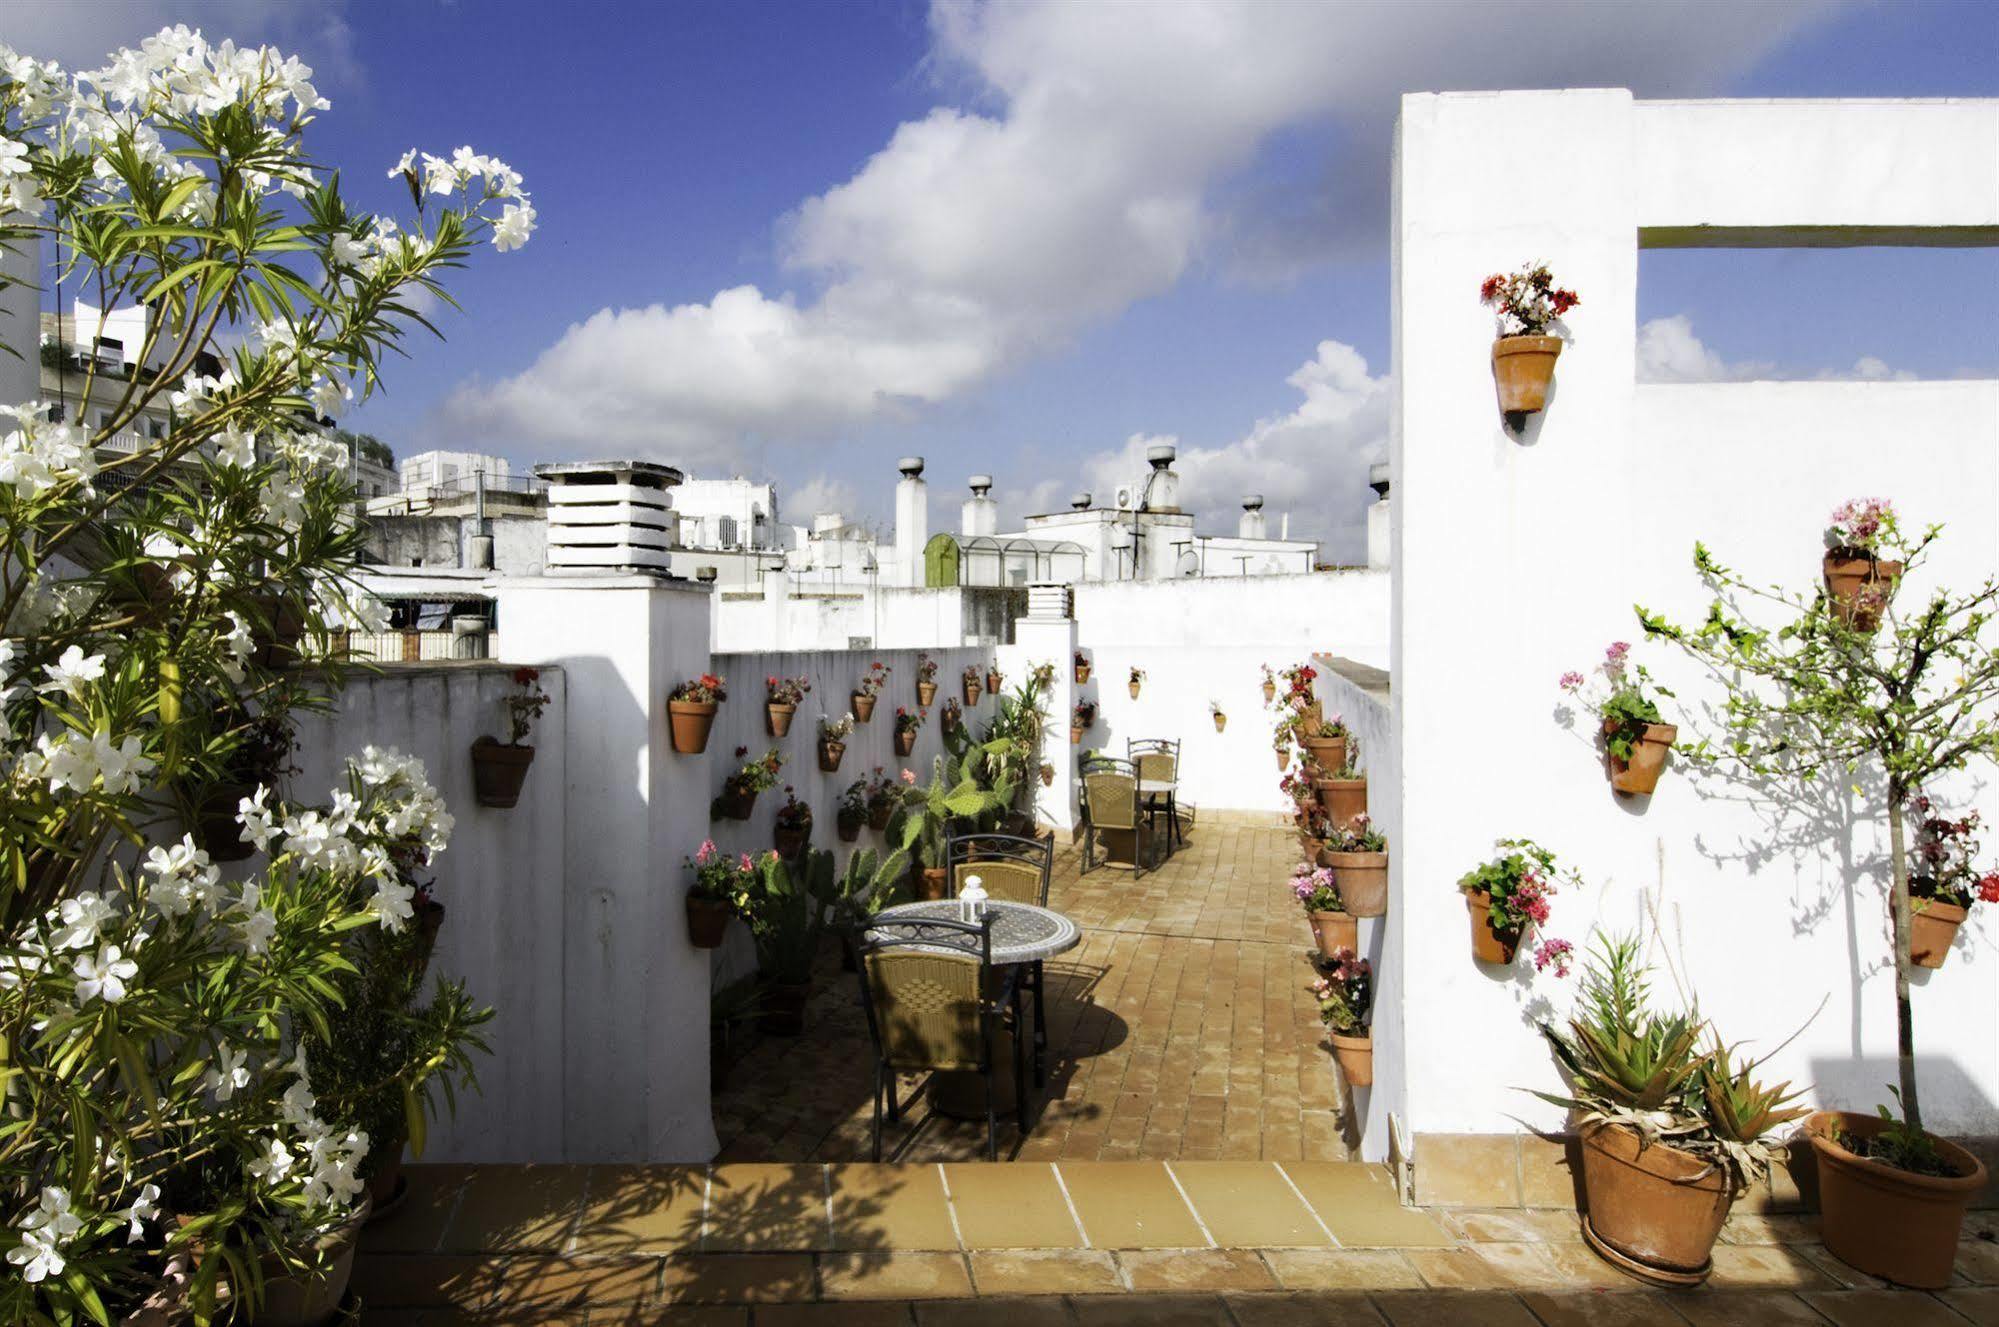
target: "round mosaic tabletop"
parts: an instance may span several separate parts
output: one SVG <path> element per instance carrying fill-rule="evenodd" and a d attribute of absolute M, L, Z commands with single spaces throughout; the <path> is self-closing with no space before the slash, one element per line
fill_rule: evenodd
<path fill-rule="evenodd" d="M 983 906 L 992 919 L 992 962 L 996 965 L 1027 963 L 1049 958 L 1075 947 L 1081 939 L 1077 925 L 1061 914 L 1043 907 L 1016 902 L 993 900 Z M 978 942 L 969 934 L 944 928 L 927 931 L 898 927 L 890 934 L 923 947 L 976 954 Z M 936 900 L 889 907 L 877 915 L 877 920 L 920 921 L 925 918 L 961 920 L 960 903 L 955 900 Z"/>

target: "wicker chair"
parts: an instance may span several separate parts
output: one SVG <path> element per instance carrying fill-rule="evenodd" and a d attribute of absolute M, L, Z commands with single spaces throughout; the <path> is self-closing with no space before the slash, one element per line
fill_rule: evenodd
<path fill-rule="evenodd" d="M 1181 745 L 1178 741 L 1163 739 L 1132 739 L 1127 742 L 1128 757 L 1139 780 L 1177 783 Z M 1167 822 L 1167 848 L 1170 853 L 1175 839 L 1184 844 L 1184 833 L 1181 826 L 1176 790 L 1162 794 L 1152 794 L 1144 797 L 1144 809 L 1149 819 L 1156 821 L 1163 812 Z"/>
<path fill-rule="evenodd" d="M 968 877 L 977 876 L 991 899 L 1046 907 L 1052 874 L 1053 840 L 994 833 L 960 835 L 947 840 L 946 855 L 950 895 L 956 897 Z M 1018 985 L 1021 994 L 1032 997 L 1035 1083 L 1038 1087 L 1046 1081 L 1046 1023 L 1042 961 L 1036 960 L 1022 973 Z"/>
<path fill-rule="evenodd" d="M 899 1120 L 905 1103 L 897 1100 L 896 1077 L 898 1073 L 977 1072 L 984 1081 L 989 1160 L 998 1158 L 995 1092 L 995 1056 L 1002 1003 L 1018 997 L 1010 983 L 995 984 L 991 959 L 991 918 L 976 924 L 949 919 L 875 919 L 857 939 L 861 994 L 876 1055 L 873 1112 L 873 1160 L 880 1162 L 884 1102 L 889 1120 Z M 1022 1038 L 1013 1038 L 1018 1120 L 1024 1133 L 1027 1117 Z"/>
<path fill-rule="evenodd" d="M 1130 762 L 1102 756 L 1090 756 L 1082 764 L 1082 806 L 1085 823 L 1085 834 L 1082 873 L 1086 874 L 1096 866 L 1096 842 L 1098 834 L 1105 831 L 1128 832 L 1133 836 L 1134 849 L 1131 869 L 1135 878 L 1146 869 L 1147 833 L 1140 812 L 1136 774 Z"/>

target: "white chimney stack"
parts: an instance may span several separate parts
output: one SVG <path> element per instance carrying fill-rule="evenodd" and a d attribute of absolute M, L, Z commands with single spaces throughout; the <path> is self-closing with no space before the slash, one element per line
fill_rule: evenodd
<path fill-rule="evenodd" d="M 896 575 L 893 583 L 905 586 L 917 586 L 923 584 L 924 548 L 928 541 L 927 487 L 922 478 L 925 463 L 922 457 L 902 457 L 897 464 L 902 477 L 896 487 L 896 516 L 894 560 Z"/>
<path fill-rule="evenodd" d="M 1243 513 L 1239 519 L 1238 534 L 1240 538 L 1259 540 L 1266 539 L 1266 519 L 1262 511 L 1264 501 L 1262 494 L 1249 494 L 1244 497 L 1242 503 Z"/>
<path fill-rule="evenodd" d="M 1148 448 L 1146 458 L 1153 472 L 1146 482 L 1145 510 L 1165 514 L 1178 514 L 1180 510 L 1177 499 L 1178 477 L 1171 468 L 1177 451 L 1172 445 L 1158 445 Z"/>
<path fill-rule="evenodd" d="M 988 496 L 994 481 L 990 475 L 979 474 L 970 477 L 969 484 L 973 496 L 964 502 L 961 509 L 961 535 L 966 538 L 994 536 L 997 530 L 997 503 Z"/>

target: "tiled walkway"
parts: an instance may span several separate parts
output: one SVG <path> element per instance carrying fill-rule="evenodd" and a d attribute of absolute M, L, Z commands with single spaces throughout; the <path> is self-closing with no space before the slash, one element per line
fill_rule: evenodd
<path fill-rule="evenodd" d="M 1059 847 L 1049 903 L 1083 928 L 1083 944 L 1048 965 L 1051 1057 L 1045 1108 L 1024 1142 L 1005 1130 L 1001 1147 L 1026 1160 L 1336 1160 L 1348 1157 L 1341 1088 L 1306 984 L 1308 931 L 1283 886 L 1296 851 L 1288 830 L 1217 823 L 1198 825 L 1160 871 L 1139 877 L 1103 868 L 1081 877 L 1076 846 Z M 820 967 L 804 1038 L 765 1040 L 732 1065 L 714 1106 L 724 1161 L 862 1161 L 869 1157 L 870 1054 L 854 976 L 841 973 L 830 951 Z M 903 1127 L 887 1130 L 884 1148 L 905 1161 L 969 1160 L 983 1155 L 983 1129 L 917 1111 Z"/>

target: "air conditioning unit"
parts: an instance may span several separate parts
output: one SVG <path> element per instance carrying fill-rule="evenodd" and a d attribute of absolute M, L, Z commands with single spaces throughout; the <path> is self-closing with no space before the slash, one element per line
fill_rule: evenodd
<path fill-rule="evenodd" d="M 1131 511 L 1136 509 L 1137 503 L 1136 490 L 1129 486 L 1119 486 L 1115 494 L 1115 505 L 1119 511 Z"/>

